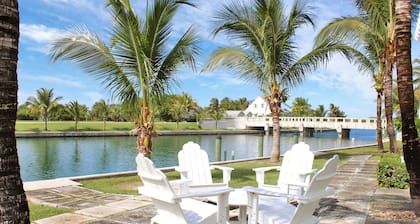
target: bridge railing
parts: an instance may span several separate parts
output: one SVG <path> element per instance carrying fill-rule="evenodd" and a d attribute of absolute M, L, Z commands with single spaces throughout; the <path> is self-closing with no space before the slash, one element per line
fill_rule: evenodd
<path fill-rule="evenodd" d="M 336 128 L 361 129 L 376 129 L 376 118 L 356 118 L 334 117 L 280 117 L 279 122 L 281 127 L 299 127 L 324 128 Z M 263 126 L 267 125 L 272 126 L 272 117 L 247 117 L 247 126 Z M 386 123 L 386 119 L 382 119 L 382 127 L 385 127 Z"/>

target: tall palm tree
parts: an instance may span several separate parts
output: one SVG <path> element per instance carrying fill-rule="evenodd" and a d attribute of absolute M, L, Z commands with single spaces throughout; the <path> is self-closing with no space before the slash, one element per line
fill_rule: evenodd
<path fill-rule="evenodd" d="M 416 216 L 420 217 L 420 148 L 417 130 L 415 124 L 414 95 L 412 77 L 411 50 L 411 0 L 396 0 L 396 40 L 397 69 L 397 76 L 398 92 L 402 124 L 402 135 L 404 159 L 410 179 L 410 194 L 413 206 Z"/>
<path fill-rule="evenodd" d="M 60 59 L 69 60 L 83 67 L 87 73 L 93 75 L 104 83 L 105 87 L 122 102 L 129 103 L 139 114 L 137 129 L 137 149 L 147 157 L 151 157 L 152 148 L 153 116 L 158 98 L 165 93 L 174 82 L 174 74 L 179 66 L 185 64 L 195 68 L 195 58 L 199 51 L 197 44 L 197 36 L 191 27 L 177 41 L 169 43 L 172 32 L 171 22 L 179 6 L 184 5 L 194 6 L 189 0 L 156 0 L 149 4 L 144 19 L 139 18 L 134 12 L 129 0 L 108 0 L 106 6 L 110 7 L 114 21 L 113 25 L 111 42 L 109 46 L 94 33 L 85 28 L 80 27 L 71 31 L 64 37 L 54 42 L 51 51 L 53 61 Z"/>
<path fill-rule="evenodd" d="M 332 42 L 321 44 L 302 58 L 298 58 L 298 45 L 295 41 L 296 30 L 305 25 L 314 25 L 313 17 L 314 13 L 306 0 L 296 0 L 292 6 L 289 13 L 285 12 L 285 8 L 281 0 L 252 0 L 247 4 L 237 0 L 232 0 L 231 4 L 225 4 L 216 12 L 214 34 L 224 33 L 241 45 L 235 47 L 223 47 L 214 52 L 204 70 L 212 70 L 219 66 L 223 66 L 236 72 L 244 79 L 258 84 L 268 102 L 273 118 L 273 139 L 271 157 L 271 161 L 278 161 L 280 153 L 280 137 L 279 116 L 281 109 L 281 95 L 284 89 L 300 84 L 307 73 L 330 58 L 329 48 L 341 49 L 346 56 L 350 58 L 354 56 L 353 52 L 349 52 L 338 43 Z"/>
<path fill-rule="evenodd" d="M 0 83 L 0 174 L 0 222 L 5 223 L 29 223 L 29 209 L 20 173 L 20 169 L 16 144 L 15 128 L 17 109 L 17 92 L 18 88 L 17 75 L 18 53 L 19 31 L 19 9 L 17 0 L 2 1 L 0 5 L 0 14 L 1 18 L 0 23 L 1 28 L 0 35 L 2 39 L 0 46 L 2 56 L 0 59 L 1 68 Z"/>
<path fill-rule="evenodd" d="M 395 46 L 394 35 L 395 23 L 394 0 L 385 1 L 369 0 L 368 1 L 354 0 L 356 6 L 359 10 L 359 15 L 355 17 L 345 17 L 336 19 L 321 30 L 317 37 L 317 41 L 322 42 L 326 39 L 332 39 L 344 41 L 349 45 L 365 53 L 367 57 L 361 60 L 356 60 L 360 68 L 374 66 L 374 69 L 369 69 L 374 81 L 374 88 L 377 93 L 377 132 L 378 151 L 383 152 L 381 116 L 382 110 L 382 97 L 385 96 L 385 114 L 387 122 L 386 128 L 390 141 L 390 152 L 398 152 L 395 135 L 392 116 L 393 112 L 392 103 L 392 70 L 395 59 Z"/>
<path fill-rule="evenodd" d="M 88 111 L 87 110 L 86 106 L 79 104 L 78 101 L 71 101 L 66 107 L 67 110 L 70 114 L 75 122 L 75 129 L 77 132 L 78 124 L 79 120 L 82 118 L 83 114 L 84 114 Z"/>
<path fill-rule="evenodd" d="M 62 99 L 62 96 L 54 97 L 54 89 L 41 88 L 36 91 L 36 97 L 29 97 L 27 100 L 28 105 L 30 105 L 31 109 L 31 111 L 36 113 L 40 115 L 44 121 L 44 130 L 47 131 L 48 129 L 48 121 L 50 112 L 58 105 L 58 101 Z"/>

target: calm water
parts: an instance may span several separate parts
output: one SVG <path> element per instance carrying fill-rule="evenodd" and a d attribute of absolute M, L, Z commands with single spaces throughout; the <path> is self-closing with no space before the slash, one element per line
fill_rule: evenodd
<path fill-rule="evenodd" d="M 137 153 L 134 136 L 129 137 L 117 137 L 55 138 L 17 138 L 17 144 L 22 176 L 24 181 L 43 180 L 64 177 L 95 174 L 115 172 L 135 170 L 136 165 L 134 159 Z M 177 166 L 177 153 L 187 141 L 193 141 L 198 143 L 208 152 L 210 161 L 215 161 L 216 135 L 190 135 L 186 136 L 160 136 L 154 139 L 154 148 L 152 159 L 157 167 Z M 258 157 L 261 153 L 265 156 L 269 156 L 271 149 L 271 136 L 245 135 L 223 135 L 222 140 L 222 160 L 224 160 L 224 151 L 230 161 L 233 152 L 235 159 L 241 159 Z M 298 139 L 308 143 L 313 151 L 375 143 L 375 130 L 358 130 L 352 129 L 350 135 L 350 140 L 338 140 L 336 132 L 315 133 L 315 137 L 307 137 Z M 296 140 L 295 134 L 281 134 L 281 150 L 282 154 L 292 146 Z M 262 151 L 258 152 L 262 145 Z"/>

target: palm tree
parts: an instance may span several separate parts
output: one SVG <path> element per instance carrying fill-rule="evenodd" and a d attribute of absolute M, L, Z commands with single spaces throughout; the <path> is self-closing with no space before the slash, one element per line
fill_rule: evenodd
<path fill-rule="evenodd" d="M 239 74 L 245 80 L 258 84 L 268 102 L 273 118 L 273 139 L 271 157 L 271 161 L 278 161 L 280 153 L 280 137 L 279 116 L 281 109 L 281 94 L 284 89 L 295 86 L 303 81 L 305 74 L 317 67 L 321 63 L 326 62 L 330 57 L 329 48 L 340 49 L 345 56 L 350 58 L 356 56 L 353 52 L 349 52 L 345 46 L 332 42 L 322 44 L 301 58 L 298 58 L 298 50 L 295 35 L 297 29 L 307 24 L 314 25 L 312 9 L 305 0 L 296 0 L 292 6 L 289 13 L 285 13 L 285 8 L 281 0 L 257 0 L 249 1 L 249 5 L 236 0 L 232 0 L 231 4 L 225 4 L 217 12 L 215 19 L 215 28 L 212 34 L 224 33 L 241 45 L 236 47 L 223 47 L 214 52 L 204 70 L 212 70 L 219 66 L 223 66 Z"/>
<path fill-rule="evenodd" d="M 222 119 L 223 117 L 224 111 L 220 104 L 218 99 L 216 98 L 212 98 L 210 101 L 209 109 L 209 113 L 210 117 L 214 119 L 215 121 L 215 128 L 218 129 L 218 121 Z"/>
<path fill-rule="evenodd" d="M 390 152 L 398 152 L 396 141 L 392 116 L 393 112 L 392 103 L 392 70 L 395 59 L 395 43 L 394 39 L 395 17 L 393 0 L 387 1 L 365 1 L 355 0 L 355 4 L 360 11 L 359 16 L 339 18 L 329 24 L 321 30 L 317 37 L 317 42 L 323 42 L 327 39 L 333 39 L 337 41 L 344 41 L 350 46 L 365 53 L 368 56 L 355 61 L 359 64 L 359 68 L 367 67 L 368 68 L 374 66 L 374 69 L 369 69 L 374 81 L 374 88 L 377 93 L 377 131 L 378 151 L 383 152 L 381 117 L 382 110 L 381 108 L 383 95 L 385 95 L 385 113 L 387 124 L 386 128 L 390 141 Z"/>
<path fill-rule="evenodd" d="M 331 103 L 329 107 L 328 116 L 331 117 L 346 117 L 345 113 L 339 109 L 339 107 L 334 105 L 334 104 Z"/>
<path fill-rule="evenodd" d="M 15 127 L 18 101 L 17 92 L 18 88 L 17 77 L 18 52 L 19 32 L 19 9 L 17 0 L 2 1 L 0 5 L 0 15 L 2 19 L 0 21 L 2 40 L 0 46 L 2 54 L 0 61 L 2 68 L 0 86 L 0 172 L 0 190 L 0 219 L 2 223 L 30 223 L 29 216 L 29 209 L 20 173 L 20 169 L 16 144 Z"/>
<path fill-rule="evenodd" d="M 312 112 L 311 107 L 311 106 L 308 101 L 309 100 L 301 97 L 297 97 L 292 104 L 292 108 L 291 110 L 292 116 L 299 117 L 306 116 L 310 116 L 311 112 Z"/>
<path fill-rule="evenodd" d="M 44 121 L 44 130 L 47 131 L 48 129 L 48 125 L 49 113 L 58 105 L 58 101 L 62 99 L 62 97 L 60 96 L 54 98 L 54 94 L 53 91 L 54 89 L 41 88 L 36 91 L 37 92 L 36 97 L 29 97 L 27 100 L 28 105 L 30 105 L 31 109 L 31 111 L 36 113 L 40 115 Z"/>
<path fill-rule="evenodd" d="M 318 105 L 317 109 L 314 110 L 314 116 L 319 117 L 324 117 L 326 116 L 328 111 L 326 110 L 325 109 L 324 105 Z"/>
<path fill-rule="evenodd" d="M 96 114 L 95 115 L 95 116 L 100 117 L 103 121 L 103 131 L 107 130 L 106 129 L 106 121 L 108 118 L 109 111 L 107 103 L 103 99 L 95 103 L 92 107 L 92 113 Z"/>
<path fill-rule="evenodd" d="M 181 95 L 177 95 L 174 100 L 172 106 L 170 110 L 176 121 L 176 128 L 178 129 L 179 122 L 182 118 L 182 116 L 189 112 L 191 110 L 196 110 L 198 107 L 197 103 L 196 103 L 188 93 L 184 93 Z"/>
<path fill-rule="evenodd" d="M 66 107 L 67 110 L 73 118 L 73 119 L 75 122 L 75 129 L 77 132 L 78 122 L 87 111 L 87 107 L 78 103 L 78 101 L 71 101 Z"/>
<path fill-rule="evenodd" d="M 411 0 L 396 0 L 396 29 L 395 29 L 397 44 L 396 48 L 397 62 L 397 76 L 398 92 L 402 124 L 402 132 L 403 150 L 406 167 L 410 177 L 410 194 L 415 214 L 419 217 L 420 215 L 420 148 L 417 130 L 415 124 L 414 99 L 414 95 L 412 77 L 411 50 Z"/>
<path fill-rule="evenodd" d="M 135 133 L 137 133 L 137 149 L 147 157 L 151 157 L 152 148 L 153 116 L 158 98 L 168 91 L 169 87 L 174 83 L 174 74 L 179 66 L 185 64 L 195 68 L 195 58 L 199 51 L 197 44 L 197 36 L 191 27 L 177 41 L 169 43 L 169 38 L 171 34 L 171 21 L 180 5 L 194 5 L 188 0 L 155 0 L 147 9 L 144 20 L 140 19 L 134 12 L 129 0 L 108 0 L 106 4 L 111 10 L 114 21 L 113 25 L 111 42 L 109 46 L 94 33 L 85 28 L 80 27 L 71 31 L 64 37 L 54 42 L 50 52 L 53 61 L 60 59 L 69 60 L 83 67 L 87 73 L 93 75 L 102 82 L 109 91 L 122 102 L 129 103 L 139 116 Z"/>

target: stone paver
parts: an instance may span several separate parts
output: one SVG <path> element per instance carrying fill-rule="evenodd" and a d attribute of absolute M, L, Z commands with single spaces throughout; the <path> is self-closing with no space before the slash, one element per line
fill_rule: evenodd
<path fill-rule="evenodd" d="M 326 199 L 324 199 L 320 202 L 321 208 L 319 212 L 321 219 L 320 223 L 323 224 L 337 223 L 350 224 L 364 224 L 370 207 L 370 200 L 376 187 L 376 181 L 375 172 L 370 172 L 366 170 L 371 170 L 371 166 L 376 166 L 376 162 L 368 160 L 371 155 L 363 155 L 361 156 L 354 156 L 337 170 L 337 174 L 331 184 L 336 189 L 334 194 Z"/>
<path fill-rule="evenodd" d="M 104 206 L 95 206 L 97 207 L 93 207 L 75 211 L 76 214 L 79 214 L 92 217 L 101 218 L 119 213 L 120 213 L 127 210 L 125 209 L 116 207 Z"/>
<path fill-rule="evenodd" d="M 35 221 L 34 224 L 74 224 L 85 223 L 92 220 L 95 220 L 95 218 L 82 215 L 66 213 L 64 214 L 63 214 L 47 218 Z"/>

